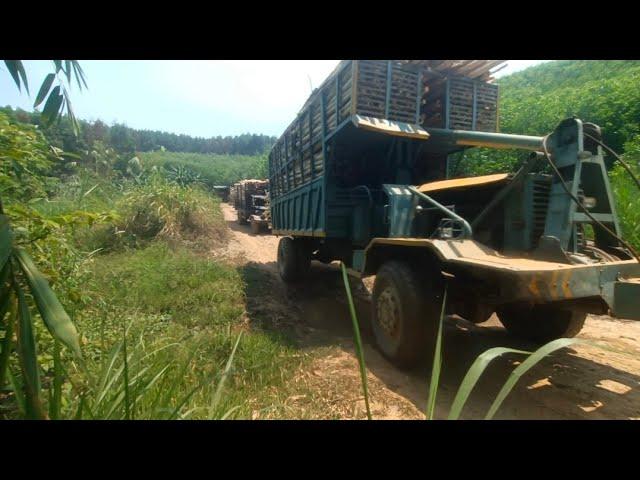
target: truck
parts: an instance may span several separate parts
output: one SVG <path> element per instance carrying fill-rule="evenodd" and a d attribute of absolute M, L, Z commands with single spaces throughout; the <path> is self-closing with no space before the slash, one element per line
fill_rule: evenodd
<path fill-rule="evenodd" d="M 229 201 L 230 193 L 230 186 L 224 185 L 217 185 L 212 187 L 213 192 L 220 198 L 222 202 L 227 202 Z"/>
<path fill-rule="evenodd" d="M 269 184 L 268 180 L 261 180 L 250 179 L 240 181 L 234 185 L 232 197 L 237 214 L 237 223 L 243 225 L 250 224 L 253 233 L 258 234 L 261 230 L 270 228 L 269 219 L 268 192 Z"/>
<path fill-rule="evenodd" d="M 576 118 L 564 119 L 546 136 L 499 133 L 498 88 L 491 76 L 505 62 L 492 60 L 348 60 L 342 62 L 312 95 L 269 153 L 269 169 L 273 234 L 280 236 L 277 255 L 278 272 L 285 282 L 301 282 L 309 272 L 311 260 L 343 263 L 353 278 L 375 277 L 371 299 L 371 322 L 376 344 L 382 354 L 399 367 L 408 368 L 432 356 L 441 309 L 476 323 L 483 323 L 495 313 L 508 332 L 535 344 L 578 334 L 588 314 L 605 314 L 635 320 L 640 319 L 640 264 L 634 248 L 623 239 L 608 176 L 600 127 Z M 518 171 L 456 179 L 450 174 L 452 156 L 480 147 L 525 153 Z"/>

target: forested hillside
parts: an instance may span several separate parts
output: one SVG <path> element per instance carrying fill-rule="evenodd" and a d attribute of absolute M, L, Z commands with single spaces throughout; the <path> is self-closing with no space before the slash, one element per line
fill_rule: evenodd
<path fill-rule="evenodd" d="M 640 131 L 640 61 L 609 61 L 577 60 L 548 62 L 499 79 L 500 93 L 499 115 L 500 131 L 504 133 L 539 135 L 550 133 L 561 120 L 573 116 L 600 126 L 603 132 L 604 142 L 620 154 L 633 150 L 631 144 L 639 144 L 638 135 Z M 523 157 L 512 152 L 498 152 L 472 148 L 459 162 L 453 161 L 452 174 L 457 175 L 483 173 L 514 169 Z"/>
<path fill-rule="evenodd" d="M 603 130 L 605 143 L 617 151 L 622 151 L 625 143 L 640 132 L 640 61 L 600 61 L 583 60 L 549 62 L 500 79 L 499 83 L 501 91 L 500 116 L 501 132 L 540 135 L 549 133 L 561 119 L 573 116 L 598 124 Z"/>
<path fill-rule="evenodd" d="M 69 152 L 91 150 L 95 142 L 100 142 L 115 149 L 119 153 L 145 152 L 163 150 L 174 152 L 207 153 L 222 155 L 257 155 L 268 151 L 275 141 L 275 137 L 259 134 L 244 134 L 237 136 L 219 136 L 207 138 L 157 131 L 132 129 L 122 124 L 115 124 L 111 126 L 100 120 L 91 122 L 79 120 L 81 128 L 80 134 L 77 138 L 73 133 L 69 120 L 65 117 L 58 123 L 46 128 L 41 128 L 48 141 L 55 146 Z M 10 107 L 0 108 L 0 110 L 11 118 L 22 123 L 41 125 L 40 113 L 20 110 L 14 110 Z"/>

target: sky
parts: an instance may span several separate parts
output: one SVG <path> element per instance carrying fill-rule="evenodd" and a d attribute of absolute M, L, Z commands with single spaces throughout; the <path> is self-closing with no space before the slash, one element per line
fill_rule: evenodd
<path fill-rule="evenodd" d="M 174 61 L 82 60 L 81 64 L 85 72 L 89 89 L 80 92 L 74 82 L 70 92 L 76 117 L 88 120 L 100 119 L 109 124 L 124 123 L 132 128 L 164 131 L 203 137 L 237 135 L 244 133 L 256 133 L 279 136 L 294 118 L 314 88 L 318 87 L 338 64 L 339 60 L 258 60 Z M 51 61 L 29 60 L 24 62 L 31 92 L 30 98 L 25 92 L 19 92 L 4 64 L 0 64 L 0 106 L 18 107 L 30 111 L 38 89 L 46 75 L 53 70 Z M 508 60 L 508 66 L 496 74 L 498 78 L 539 63 L 545 60 Z"/>

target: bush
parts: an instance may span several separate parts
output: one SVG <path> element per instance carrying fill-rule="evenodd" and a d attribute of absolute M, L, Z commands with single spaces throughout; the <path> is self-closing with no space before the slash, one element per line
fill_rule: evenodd
<path fill-rule="evenodd" d="M 147 184 L 137 186 L 126 192 L 118 202 L 117 209 L 122 219 L 116 226 L 118 235 L 131 247 L 156 238 L 162 238 L 173 240 L 190 241 L 200 245 L 222 242 L 226 237 L 226 228 L 218 205 L 219 201 L 197 187 L 184 187 L 168 181 L 157 173 Z"/>

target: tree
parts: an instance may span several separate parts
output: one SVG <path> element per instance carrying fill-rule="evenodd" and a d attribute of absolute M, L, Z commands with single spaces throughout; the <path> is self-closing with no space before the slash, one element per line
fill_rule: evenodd
<path fill-rule="evenodd" d="M 33 418 L 47 418 L 41 399 L 41 386 L 33 320 L 26 293 L 30 293 L 36 308 L 52 336 L 72 351 L 77 358 L 81 358 L 78 334 L 74 325 L 47 281 L 26 251 L 16 240 L 0 198 L 0 319 L 4 332 L 0 354 L 0 387 L 4 387 L 5 379 L 9 371 L 9 360 L 12 350 L 17 353 L 21 372 L 27 415 Z M 27 131 L 0 118 L 3 123 L 0 139 L 0 165 L 5 186 L 2 193 L 8 192 L 12 188 L 21 188 L 24 176 L 32 176 L 32 169 L 47 167 L 48 153 L 42 135 L 36 131 Z M 84 74 L 76 61 L 65 61 L 65 68 L 60 61 L 54 61 L 56 72 L 46 77 L 39 91 L 34 106 L 38 105 L 47 98 L 42 116 L 48 126 L 66 109 L 77 137 L 78 126 L 73 113 L 67 91 L 57 73 L 63 71 L 69 83 L 72 68 L 79 84 L 84 81 Z M 5 60 L 6 64 L 19 90 L 23 85 L 28 92 L 27 76 L 21 61 Z M 59 84 L 51 90 L 55 78 Z M 30 214 L 29 208 L 24 208 L 24 214 Z M 52 147 L 53 154 L 61 153 Z M 40 179 L 34 178 L 34 186 Z M 15 170 L 15 175 L 11 176 L 11 170 Z"/>

